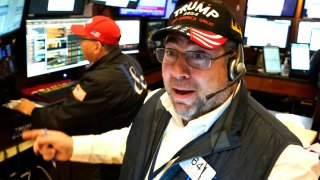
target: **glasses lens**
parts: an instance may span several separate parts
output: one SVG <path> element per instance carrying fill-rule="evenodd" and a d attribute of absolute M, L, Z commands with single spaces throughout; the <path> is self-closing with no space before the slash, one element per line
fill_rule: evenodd
<path fill-rule="evenodd" d="M 160 63 L 172 64 L 176 61 L 178 56 L 178 52 L 175 50 L 173 49 L 159 48 L 157 49 L 156 50 L 156 54 L 157 58 Z"/>
<path fill-rule="evenodd" d="M 158 62 L 162 63 L 164 58 L 165 49 L 163 48 L 157 48 L 155 52 L 156 53 L 156 57 L 158 61 Z"/>
<path fill-rule="evenodd" d="M 200 52 L 186 52 L 185 55 L 186 60 L 190 66 L 195 67 L 193 68 L 205 69 L 209 68 L 211 64 L 211 56 L 208 54 Z"/>

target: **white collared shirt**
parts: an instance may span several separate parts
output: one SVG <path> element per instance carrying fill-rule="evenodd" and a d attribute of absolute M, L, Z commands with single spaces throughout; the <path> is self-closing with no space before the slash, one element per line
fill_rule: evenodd
<path fill-rule="evenodd" d="M 163 138 L 155 166 L 155 170 L 163 164 L 169 161 L 173 156 L 182 147 L 195 138 L 204 133 L 213 125 L 216 120 L 228 106 L 232 100 L 230 96 L 228 100 L 215 110 L 189 122 L 187 126 L 183 126 L 181 118 L 176 114 L 168 97 L 167 93 L 163 94 L 161 97 L 161 101 L 164 106 L 172 115 L 172 117 L 164 134 Z M 114 130 L 98 135 L 77 136 L 73 136 L 73 154 L 70 161 L 97 163 L 118 164 L 122 163 L 123 157 L 125 150 L 126 142 L 131 126 L 118 130 Z M 317 180 L 320 175 L 320 163 L 317 153 L 313 153 L 306 150 L 300 146 L 294 145 L 290 145 L 281 153 L 270 174 L 268 179 L 313 179 Z M 166 167 L 157 177 L 158 179 L 168 167 Z"/>

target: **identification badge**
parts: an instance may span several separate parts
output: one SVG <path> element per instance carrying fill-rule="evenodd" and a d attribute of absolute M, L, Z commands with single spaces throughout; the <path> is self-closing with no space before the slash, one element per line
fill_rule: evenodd
<path fill-rule="evenodd" d="M 187 174 L 191 179 L 195 180 L 195 179 L 199 180 L 203 180 L 214 179 L 212 178 L 216 175 L 216 171 L 201 157 L 197 157 L 190 159 L 179 163 L 179 164 L 181 167 Z"/>

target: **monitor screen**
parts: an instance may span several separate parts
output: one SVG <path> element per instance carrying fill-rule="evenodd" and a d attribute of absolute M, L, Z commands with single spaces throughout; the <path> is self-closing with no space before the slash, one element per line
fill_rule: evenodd
<path fill-rule="evenodd" d="M 149 22 L 148 20 L 147 27 L 147 38 L 148 36 L 147 42 L 148 48 L 153 49 L 159 47 L 160 47 L 162 42 L 160 41 L 154 41 L 151 39 L 154 33 L 158 30 L 164 27 L 164 21 L 160 20 L 150 20 Z"/>
<path fill-rule="evenodd" d="M 14 31 L 20 28 L 22 18 L 24 7 L 25 1 L 23 0 L 0 0 L 0 37 L 6 34 Z"/>
<path fill-rule="evenodd" d="M 50 73 L 86 65 L 89 64 L 89 61 L 83 59 L 81 50 L 80 46 L 78 42 L 78 37 L 71 32 L 70 28 L 72 24 L 83 24 L 90 18 L 67 18 L 65 19 L 30 19 L 26 20 L 26 45 L 27 73 L 27 77 L 31 77 Z"/>
<path fill-rule="evenodd" d="M 132 19 L 130 20 L 116 20 L 116 23 L 119 27 L 121 32 L 121 36 L 120 40 L 119 45 L 122 50 L 123 53 L 128 54 L 138 53 L 139 52 L 140 34 L 140 22 L 141 21 Z"/>
<path fill-rule="evenodd" d="M 138 0 L 90 0 L 90 2 L 96 4 L 100 4 L 108 6 L 119 7 L 132 8 L 136 8 L 137 4 L 138 4 Z"/>
<path fill-rule="evenodd" d="M 310 53 L 309 44 L 293 43 L 291 45 L 291 70 L 297 70 L 308 71 L 310 67 Z"/>
<path fill-rule="evenodd" d="M 275 74 L 280 74 L 281 72 L 281 63 L 279 47 L 275 46 L 265 46 L 264 48 L 263 46 L 264 61 L 264 65 L 265 71 L 266 73 Z"/>
<path fill-rule="evenodd" d="M 314 50 L 312 51 L 318 50 L 315 48 L 319 47 L 319 42 L 320 40 L 318 39 L 319 37 L 318 33 L 320 28 L 320 22 L 312 21 L 299 21 L 298 31 L 297 38 L 297 43 L 306 43 L 310 44 L 312 40 L 312 46 L 310 45 L 310 50 Z"/>
<path fill-rule="evenodd" d="M 48 16 L 52 15 L 56 16 L 73 15 L 82 15 L 83 13 L 86 0 L 30 0 L 29 7 L 29 16 L 38 15 L 45 16 L 43 15 L 48 15 Z"/>
<path fill-rule="evenodd" d="M 161 17 L 165 16 L 166 10 L 166 6 L 167 0 L 140 0 L 137 5 L 136 9 L 123 8 L 119 8 L 119 15 L 124 16 L 136 16 L 155 17 Z"/>
<path fill-rule="evenodd" d="M 268 16 L 287 17 L 294 17 L 297 4 L 298 0 L 248 0 L 247 3 L 246 15 Z"/>
<path fill-rule="evenodd" d="M 176 7 L 177 3 L 177 1 L 173 0 L 168 0 L 167 2 L 166 9 L 165 7 L 166 11 L 164 18 L 163 16 L 162 19 L 169 19 L 170 16 Z"/>
<path fill-rule="evenodd" d="M 313 29 L 312 29 L 311 33 L 310 46 L 310 50 L 312 51 L 316 51 L 320 49 L 320 28 L 315 28 Z"/>
<path fill-rule="evenodd" d="M 304 2 L 301 16 L 303 17 L 312 18 L 320 18 L 320 1 L 318 0 L 304 0 Z"/>
<path fill-rule="evenodd" d="M 289 28 L 291 25 L 291 20 L 274 20 L 276 19 L 271 20 L 266 18 L 252 17 L 247 16 L 246 20 L 244 36 L 244 43 L 249 46 L 256 46 L 261 47 L 269 45 L 272 46 L 277 46 L 281 48 L 286 48 L 289 32 Z"/>
<path fill-rule="evenodd" d="M 13 44 L 11 43 L 3 43 L 3 41 L 0 45 L 0 80 L 3 80 L 7 78 L 8 76 L 17 71 L 15 61 L 15 57 L 13 51 L 12 53 L 13 48 Z"/>

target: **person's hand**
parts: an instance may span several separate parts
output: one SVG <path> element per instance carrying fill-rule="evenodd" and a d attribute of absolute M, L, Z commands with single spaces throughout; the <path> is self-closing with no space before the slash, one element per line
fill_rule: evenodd
<path fill-rule="evenodd" d="M 306 148 L 310 151 L 315 152 L 319 154 L 320 154 L 320 143 L 316 143 L 312 144 L 310 147 Z"/>
<path fill-rule="evenodd" d="M 35 139 L 34 146 L 33 144 L 33 149 L 36 154 L 40 153 L 43 157 L 43 159 L 48 160 L 52 160 L 53 158 L 60 161 L 66 161 L 70 159 L 72 155 L 73 149 L 73 141 L 71 137 L 64 133 L 59 131 L 41 129 L 37 129 L 35 130 L 27 131 L 23 132 L 22 137 L 25 140 L 31 139 Z"/>
<path fill-rule="evenodd" d="M 17 105 L 18 106 L 12 107 L 16 110 L 21 112 L 22 113 L 26 115 L 29 115 L 30 116 L 32 112 L 35 107 L 36 106 L 34 102 L 24 98 L 21 98 L 20 100 L 21 102 Z"/>

